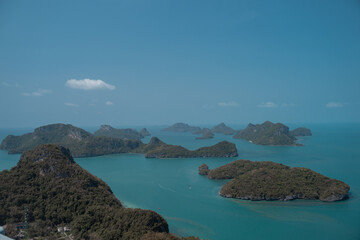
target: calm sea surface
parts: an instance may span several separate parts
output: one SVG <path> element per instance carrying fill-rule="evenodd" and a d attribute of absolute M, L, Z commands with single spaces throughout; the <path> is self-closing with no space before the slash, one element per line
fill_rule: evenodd
<path fill-rule="evenodd" d="M 127 207 L 149 209 L 153 210 L 164 216 L 170 226 L 170 231 L 182 236 L 194 235 L 204 239 L 221 240 L 256 239 L 308 239 L 341 239 L 360 240 L 360 124 L 344 124 L 312 125 L 306 124 L 313 132 L 313 137 L 302 137 L 298 140 L 305 147 L 288 147 L 258 146 L 245 141 L 232 139 L 231 136 L 216 135 L 215 139 L 205 140 L 196 140 L 194 135 L 187 133 L 173 133 L 160 131 L 158 127 L 147 127 L 151 133 L 167 143 L 181 145 L 191 149 L 214 144 L 223 139 L 236 143 L 240 155 L 236 158 L 152 159 L 146 159 L 142 154 L 119 154 L 98 157 L 75 159 L 80 165 L 109 184 L 115 194 Z M 247 159 L 255 161 L 264 161 L 268 160 L 298 167 L 306 167 L 325 175 L 345 182 L 351 186 L 351 198 L 346 201 L 331 203 L 299 200 L 284 202 L 277 201 L 269 202 L 254 202 L 243 200 L 227 199 L 220 197 L 218 193 L 221 187 L 227 181 L 210 180 L 205 177 L 198 175 L 198 166 L 205 162 L 210 168 L 214 168 L 237 159 Z M 4 151 L 0 151 L 0 170 L 9 169 L 17 163 L 20 155 L 9 155 Z M 32 129 L 0 129 L 0 140 L 9 134 L 16 135 L 32 131 Z M 236 129 L 240 129 L 245 126 L 232 126 Z M 150 141 L 148 136 L 143 142 Z M 289 126 L 293 128 L 298 126 Z"/>

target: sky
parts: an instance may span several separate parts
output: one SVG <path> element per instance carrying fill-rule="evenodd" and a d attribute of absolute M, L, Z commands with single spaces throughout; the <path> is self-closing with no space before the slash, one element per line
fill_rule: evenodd
<path fill-rule="evenodd" d="M 140 126 L 161 125 L 182 122 L 193 124 L 215 124 L 221 122 L 232 124 L 260 123 L 266 120 L 288 123 L 341 123 L 360 122 L 360 0 L 354 0 L 262 0 L 226 0 L 222 1 L 206 0 L 120 0 L 116 1 L 66 0 L 17 0 L 0 0 L 0 128 L 33 127 L 54 123 L 68 123 L 78 126 L 98 126 L 102 124 L 110 124 L 114 126 Z"/>

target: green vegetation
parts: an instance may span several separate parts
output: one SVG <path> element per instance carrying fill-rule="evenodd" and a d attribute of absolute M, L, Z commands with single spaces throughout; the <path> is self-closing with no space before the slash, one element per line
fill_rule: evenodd
<path fill-rule="evenodd" d="M 157 138 L 153 137 L 148 145 L 147 145 L 141 150 L 145 153 L 145 157 L 150 158 L 184 158 L 207 157 L 237 157 L 237 150 L 235 144 L 225 141 L 220 142 L 212 146 L 208 147 L 203 147 L 193 151 L 187 149 L 181 146 L 171 145 L 166 144 Z"/>
<path fill-rule="evenodd" d="M 218 133 L 226 135 L 231 135 L 235 134 L 235 130 L 234 130 L 231 128 L 227 126 L 223 123 L 221 123 L 217 125 L 210 130 L 214 133 Z"/>
<path fill-rule="evenodd" d="M 101 125 L 100 129 L 99 129 L 93 134 L 96 136 L 104 136 L 113 138 L 117 138 L 125 140 L 139 140 L 143 138 L 144 136 L 148 136 L 147 135 L 143 135 L 135 130 L 133 129 L 127 128 L 129 129 L 118 129 L 114 128 L 109 125 Z M 145 130 L 144 129 L 142 130 L 144 134 L 150 134 Z"/>
<path fill-rule="evenodd" d="M 242 130 L 232 137 L 239 139 L 244 139 L 250 141 L 255 144 L 264 145 L 288 145 L 292 146 L 299 145 L 294 141 L 297 141 L 295 137 L 289 133 L 289 128 L 281 123 L 277 123 L 275 124 L 269 121 L 267 121 L 262 124 L 255 124 L 257 125 L 250 124 L 243 130 Z"/>
<path fill-rule="evenodd" d="M 309 199 L 325 201 L 335 201 L 347 199 L 350 188 L 348 185 L 338 180 L 329 178 L 306 168 L 291 168 L 287 166 L 269 161 L 265 162 L 252 162 L 248 160 L 238 160 L 233 162 L 209 171 L 207 164 L 204 164 L 199 167 L 199 174 L 203 175 L 207 175 L 209 179 L 233 179 L 224 185 L 219 194 L 224 197 L 252 200 L 282 200 L 305 199 Z"/>
<path fill-rule="evenodd" d="M 45 237 L 49 239 L 58 239 L 56 226 L 69 226 L 75 239 L 141 239 L 142 235 L 151 232 L 164 232 L 165 237 L 168 230 L 168 225 L 162 217 L 153 211 L 137 209 L 125 209 L 120 202 L 113 194 L 111 190 L 103 181 L 87 172 L 74 162 L 69 150 L 55 145 L 41 145 L 31 151 L 27 151 L 23 153 L 17 165 L 9 171 L 0 171 L 0 225 L 7 225 L 7 234 L 13 238 L 17 233 L 15 224 L 24 222 L 24 207 L 28 207 L 29 237 Z"/>

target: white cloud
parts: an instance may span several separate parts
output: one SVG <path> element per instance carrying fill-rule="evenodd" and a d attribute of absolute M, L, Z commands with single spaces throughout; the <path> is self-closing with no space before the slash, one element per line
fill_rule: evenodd
<path fill-rule="evenodd" d="M 228 102 L 220 102 L 219 101 L 218 106 L 223 107 L 236 107 L 240 105 L 236 102 L 234 101 L 230 101 Z"/>
<path fill-rule="evenodd" d="M 108 84 L 101 80 L 83 79 L 79 80 L 73 79 L 71 79 L 66 81 L 65 86 L 76 89 L 89 90 L 103 90 L 101 89 L 110 90 L 114 90 L 116 87 L 113 85 Z"/>
<path fill-rule="evenodd" d="M 30 93 L 26 92 L 21 95 L 25 96 L 30 97 L 36 96 L 35 97 L 43 96 L 44 94 L 48 94 L 52 92 L 51 90 L 47 89 L 38 89 L 40 90 L 36 91 Z"/>
<path fill-rule="evenodd" d="M 105 104 L 109 106 L 114 104 L 114 103 L 110 101 L 106 101 L 106 103 Z"/>
<path fill-rule="evenodd" d="M 273 102 L 264 102 L 260 104 L 259 103 L 258 107 L 269 108 L 275 108 L 279 106 Z"/>
<path fill-rule="evenodd" d="M 337 108 L 345 106 L 341 103 L 337 102 L 330 102 L 326 104 L 326 107 L 329 108 Z"/>
<path fill-rule="evenodd" d="M 3 86 L 8 87 L 17 87 L 17 88 L 21 86 L 17 83 L 12 84 L 7 82 L 1 82 Z"/>
<path fill-rule="evenodd" d="M 76 104 L 67 102 L 63 104 L 70 107 L 77 107 L 80 105 Z"/>

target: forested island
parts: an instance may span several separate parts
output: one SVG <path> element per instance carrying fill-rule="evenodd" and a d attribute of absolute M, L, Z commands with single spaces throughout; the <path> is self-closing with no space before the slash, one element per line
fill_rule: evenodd
<path fill-rule="evenodd" d="M 108 137 L 117 138 L 125 140 L 139 140 L 145 137 L 146 136 L 150 136 L 150 133 L 146 130 L 148 129 L 144 128 L 139 132 L 133 129 L 128 128 L 126 129 L 116 129 L 109 125 L 101 125 L 100 129 L 99 129 L 93 134 L 96 136 L 104 136 Z"/>
<path fill-rule="evenodd" d="M 202 136 L 201 137 L 197 137 L 195 138 L 196 140 L 205 139 L 210 139 L 214 137 L 214 135 L 210 129 L 208 128 L 204 128 L 196 132 L 193 132 L 193 134 L 202 134 Z"/>
<path fill-rule="evenodd" d="M 245 129 L 241 130 L 232 137 L 238 139 L 243 139 L 259 145 L 275 145 L 298 146 L 303 146 L 296 143 L 296 136 L 310 136 L 312 132 L 308 129 L 304 128 L 298 128 L 292 131 L 289 131 L 289 127 L 281 123 L 273 123 L 269 121 L 263 122 L 265 123 L 255 125 L 250 123 Z"/>
<path fill-rule="evenodd" d="M 254 162 L 247 160 L 238 160 L 223 166 L 210 170 L 206 164 L 199 166 L 199 175 L 205 175 L 210 179 L 233 179 L 222 187 L 219 194 L 224 197 L 231 198 L 235 198 L 249 200 L 289 200 L 300 199 L 317 200 L 329 202 L 348 199 L 350 187 L 341 181 L 327 177 L 306 168 L 292 167 L 269 161 L 261 162 Z"/>
<path fill-rule="evenodd" d="M 5 170 L 0 173 L 0 225 L 6 225 L 6 235 L 13 238 L 26 234 L 28 238 L 40 237 L 48 239 L 57 239 L 65 236 L 57 231 L 57 227 L 66 226 L 69 230 L 69 234 L 75 239 L 101 239 L 105 240 L 114 239 L 159 239 L 176 240 L 180 238 L 168 233 L 169 229 L 168 224 L 165 219 L 154 211 L 138 209 L 125 208 L 112 192 L 109 186 L 100 179 L 80 167 L 73 159 L 68 149 L 55 145 L 40 145 L 33 150 L 27 151 L 22 154 L 18 164 L 9 171 Z M 23 225 L 25 213 L 27 215 L 28 227 L 27 231 L 17 229 L 18 224 Z M 198 239 L 193 237 L 181 239 Z"/>
<path fill-rule="evenodd" d="M 181 146 L 173 145 L 169 145 L 163 142 L 159 138 L 153 137 L 147 145 L 143 147 L 140 151 L 145 152 L 145 157 L 150 158 L 184 158 L 207 157 L 234 157 L 238 156 L 237 150 L 235 144 L 225 141 L 220 142 L 212 146 L 208 147 L 203 147 L 192 151 L 185 148 Z"/>
<path fill-rule="evenodd" d="M 52 125 L 43 126 L 35 129 L 33 133 L 28 133 L 21 136 L 16 136 L 10 135 L 5 138 L 0 145 L 0 149 L 8 150 L 9 153 L 20 153 L 24 151 L 32 149 L 41 144 L 59 144 L 70 149 L 74 157 L 87 157 L 119 153 L 142 153 L 149 158 L 169 158 L 202 157 L 233 157 L 237 156 L 237 151 L 234 144 L 225 141 L 209 147 L 204 147 L 194 151 L 187 150 L 181 146 L 169 145 L 154 137 L 150 141 L 148 145 L 139 140 L 130 140 L 117 138 L 106 136 L 96 136 L 80 128 L 67 124 L 50 124 Z"/>
<path fill-rule="evenodd" d="M 211 129 L 207 128 L 202 128 L 195 126 L 190 126 L 189 124 L 183 123 L 176 123 L 162 130 L 165 130 L 163 131 L 178 132 L 190 132 L 195 135 L 201 134 L 203 136 L 194 138 L 197 140 L 206 139 L 210 139 L 214 137 L 214 134 L 217 134 L 232 135 L 236 133 L 236 131 L 229 127 L 224 124 L 226 123 L 221 123 L 215 126 Z"/>

